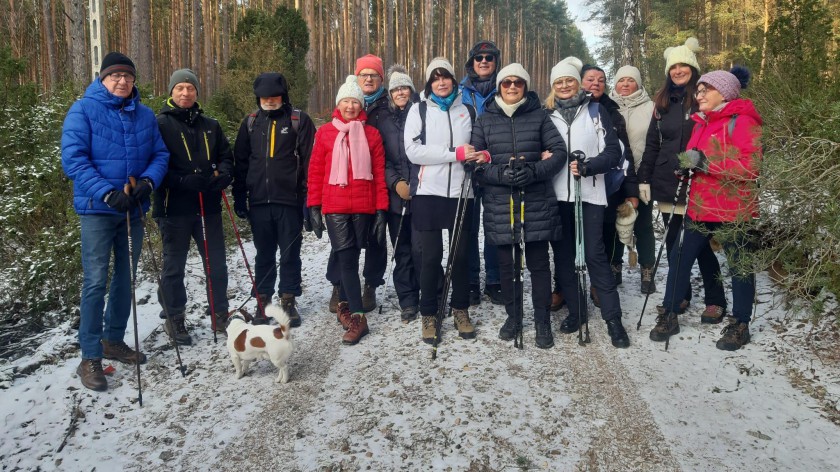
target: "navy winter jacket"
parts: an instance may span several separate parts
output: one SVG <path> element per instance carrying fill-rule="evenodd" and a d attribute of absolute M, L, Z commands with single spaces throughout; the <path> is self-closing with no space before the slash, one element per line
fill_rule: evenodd
<path fill-rule="evenodd" d="M 139 93 L 136 86 L 129 98 L 123 99 L 110 93 L 99 79 L 95 79 L 87 88 L 83 97 L 72 105 L 64 121 L 61 143 L 63 171 L 74 182 L 74 209 L 79 215 L 94 214 L 121 214 L 104 203 L 104 196 L 113 190 L 122 191 L 130 177 L 151 179 L 155 188 L 160 186 L 167 171 L 169 153 L 161 137 L 154 112 L 140 103 Z M 148 198 L 141 203 L 144 213 L 148 210 L 150 203 Z"/>

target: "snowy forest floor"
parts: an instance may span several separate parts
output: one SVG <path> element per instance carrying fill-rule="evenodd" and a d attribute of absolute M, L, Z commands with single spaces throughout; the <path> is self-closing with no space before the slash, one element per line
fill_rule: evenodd
<path fill-rule="evenodd" d="M 651 296 L 640 331 L 634 330 L 644 298 L 638 291 L 639 274 L 625 267 L 621 298 L 632 346 L 622 351 L 612 347 L 597 308 L 590 304 L 592 344 L 580 348 L 576 337 L 556 331 L 567 310 L 554 313 L 555 347 L 546 351 L 534 347 L 533 317 L 525 316 L 525 350 L 497 338 L 505 310 L 485 300 L 471 311 L 478 339 L 462 341 L 447 318 L 436 362 L 431 360 L 431 347 L 421 342 L 419 322 L 401 323 L 392 286 L 377 291 L 385 310 L 369 314 L 370 333 L 357 347 L 340 344 L 343 331 L 326 308 L 331 288 L 324 278 L 329 242 L 304 235 L 304 295 L 298 299 L 304 325 L 292 332 L 297 344 L 290 363 L 290 382 L 275 384 L 276 368 L 267 361 L 257 362 L 245 378 L 236 380 L 223 335 L 214 344 L 208 318 L 203 318 L 203 268 L 196 254 L 188 261 L 189 323 L 195 344 L 180 349 L 188 374 L 183 379 L 159 319 L 154 284 L 148 279 L 137 284 L 140 339 L 150 361 L 142 367 L 143 407 L 137 404 L 136 374 L 133 367 L 105 361 L 116 369 L 104 394 L 84 389 L 74 373 L 79 361 L 77 337 L 69 322 L 40 336 L 36 353 L 0 365 L 1 415 L 0 467 L 4 470 L 144 470 L 402 470 L 703 471 L 840 470 L 840 362 L 838 330 L 827 315 L 819 324 L 787 304 L 764 273 L 758 275 L 758 302 L 751 343 L 735 353 L 715 349 L 721 326 L 701 325 L 702 297 L 699 278 L 695 278 L 695 301 L 681 320 L 681 333 L 672 338 L 669 351 L 646 337 L 655 320 L 654 305 L 660 304 L 667 267 L 660 268 L 657 278 L 658 293 Z M 238 250 L 229 250 L 231 307 L 240 305 L 251 287 Z M 246 243 L 249 259 L 253 261 L 253 244 Z M 131 326 L 125 340 L 133 346 Z"/>

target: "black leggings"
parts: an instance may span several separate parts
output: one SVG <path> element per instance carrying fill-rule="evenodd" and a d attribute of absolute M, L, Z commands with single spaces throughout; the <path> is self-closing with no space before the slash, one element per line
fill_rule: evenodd
<path fill-rule="evenodd" d="M 363 307 L 360 278 L 358 274 L 361 249 L 356 247 L 346 248 L 335 253 L 337 260 L 340 273 L 340 291 L 339 295 L 341 301 L 348 301 L 351 313 L 363 313 Z"/>
<path fill-rule="evenodd" d="M 420 310 L 422 315 L 428 316 L 437 315 L 439 301 L 439 289 L 442 285 L 443 273 L 441 262 L 443 258 L 443 230 L 427 230 L 425 231 L 417 231 L 421 253 L 420 282 Z M 467 309 L 469 305 L 469 267 L 467 261 L 467 241 L 469 241 L 469 230 L 465 224 L 452 265 L 451 304 L 452 309 Z"/>
<path fill-rule="evenodd" d="M 549 243 L 545 241 L 525 242 L 525 262 L 530 273 L 532 288 L 532 301 L 534 309 L 534 322 L 548 321 L 551 301 L 551 274 L 548 250 Z M 506 312 L 510 316 L 514 316 L 515 303 L 518 303 L 518 314 L 522 314 L 523 303 L 522 281 L 518 286 L 516 292 L 516 300 L 514 300 L 514 289 L 515 269 L 521 267 L 521 249 L 519 245 L 514 246 L 516 253 L 516 266 L 514 263 L 511 245 L 497 246 L 502 289 Z M 524 281 L 524 270 L 520 280 Z"/>

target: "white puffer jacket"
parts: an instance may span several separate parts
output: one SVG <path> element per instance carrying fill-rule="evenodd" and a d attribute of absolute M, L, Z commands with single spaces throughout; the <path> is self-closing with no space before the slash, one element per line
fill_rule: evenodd
<path fill-rule="evenodd" d="M 635 169 L 638 171 L 645 148 L 647 132 L 650 125 L 654 109 L 654 103 L 650 98 L 644 88 L 640 88 L 639 90 L 625 97 L 619 96 L 614 89 L 610 93 L 610 97 L 620 106 L 619 110 L 625 121 L 627 134 L 630 142 L 630 145 L 634 160 Z"/>
<path fill-rule="evenodd" d="M 459 198 L 465 173 L 463 163 L 457 161 L 455 149 L 470 142 L 472 127 L 471 115 L 459 94 L 448 111 L 443 111 L 434 101 L 426 99 L 426 117 L 425 144 L 422 144 L 420 137 L 422 125 L 418 104 L 413 105 L 408 112 L 404 129 L 404 139 L 406 155 L 410 162 L 419 166 L 419 170 L 412 172 L 411 195 L 424 195 Z M 472 198 L 471 187 L 466 197 Z"/>

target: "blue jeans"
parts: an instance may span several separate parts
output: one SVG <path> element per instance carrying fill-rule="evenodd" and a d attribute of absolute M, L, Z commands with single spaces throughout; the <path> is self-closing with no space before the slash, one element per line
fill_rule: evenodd
<path fill-rule="evenodd" d="M 102 357 L 102 349 L 101 340 L 115 342 L 123 340 L 131 308 L 131 276 L 128 256 L 129 246 L 126 218 L 121 215 L 81 215 L 81 242 L 83 273 L 83 281 L 80 310 L 79 340 L 83 359 L 97 359 Z M 144 228 L 138 216 L 131 220 L 132 258 L 135 271 L 140 256 L 144 234 Z M 104 300 L 109 277 L 109 265 L 112 253 L 114 257 L 107 307 Z"/>
<path fill-rule="evenodd" d="M 481 225 L 480 196 L 476 196 L 475 201 L 475 207 L 476 211 L 473 212 L 471 221 L 472 229 L 468 243 L 469 282 L 473 286 L 480 286 L 480 275 L 481 271 L 479 241 L 479 232 Z M 485 267 L 485 285 L 500 284 L 500 274 L 498 252 L 489 242 L 485 234 L 484 243 L 484 252 L 483 252 Z"/>

